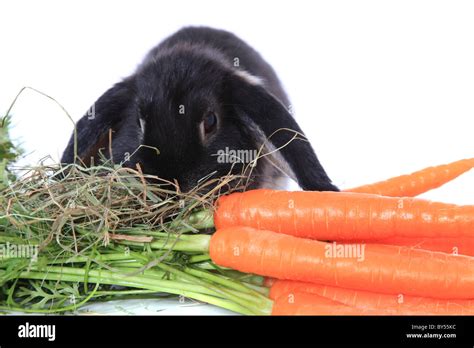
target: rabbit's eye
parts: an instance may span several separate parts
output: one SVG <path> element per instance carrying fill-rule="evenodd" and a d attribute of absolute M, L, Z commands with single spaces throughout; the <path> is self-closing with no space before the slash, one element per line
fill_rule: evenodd
<path fill-rule="evenodd" d="M 211 133 L 216 128 L 217 124 L 217 116 L 213 113 L 212 112 L 207 114 L 202 122 L 203 127 L 205 135 L 206 134 Z"/>

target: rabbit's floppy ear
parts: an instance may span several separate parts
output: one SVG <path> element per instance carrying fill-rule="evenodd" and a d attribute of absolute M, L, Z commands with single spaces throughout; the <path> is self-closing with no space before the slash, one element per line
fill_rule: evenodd
<path fill-rule="evenodd" d="M 72 163 L 78 161 L 88 165 L 99 163 L 99 151 L 107 158 L 111 157 L 109 148 L 112 147 L 112 156 L 115 162 L 121 161 L 134 151 L 140 144 L 143 136 L 139 124 L 137 108 L 134 104 L 134 95 L 132 85 L 129 79 L 118 83 L 108 90 L 99 98 L 82 118 L 76 123 L 77 141 L 77 152 L 75 155 L 75 148 L 74 144 L 75 140 L 74 131 L 71 137 L 61 159 L 61 163 Z"/>
<path fill-rule="evenodd" d="M 249 126 L 255 126 L 260 129 L 253 130 L 262 132 L 276 149 L 280 148 L 279 152 L 290 167 L 300 187 L 305 190 L 332 191 L 339 191 L 337 187 L 333 185 L 319 161 L 313 149 L 293 117 L 284 105 L 274 96 L 256 79 L 251 79 L 242 74 L 232 74 L 229 79 L 227 92 L 234 107 L 244 113 L 245 117 L 252 121 Z M 295 133 L 299 135 L 295 139 Z"/>

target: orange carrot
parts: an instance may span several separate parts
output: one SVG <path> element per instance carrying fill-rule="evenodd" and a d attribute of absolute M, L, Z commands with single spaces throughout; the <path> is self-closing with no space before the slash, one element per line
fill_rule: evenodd
<path fill-rule="evenodd" d="M 390 238 L 375 240 L 370 240 L 370 243 L 377 244 L 381 244 L 405 246 L 422 249 L 462 255 L 474 256 L 474 237 L 464 237 L 442 238 L 421 238 L 399 237 L 392 237 Z M 349 241 L 344 241 L 344 243 L 363 243 L 369 241 L 359 240 L 353 240 Z"/>
<path fill-rule="evenodd" d="M 211 238 L 209 251 L 212 259 L 216 264 L 243 272 L 282 279 L 287 279 L 318 283 L 334 286 L 392 294 L 402 293 L 407 295 L 454 299 L 474 299 L 474 257 L 452 255 L 405 247 L 381 245 L 359 245 L 362 258 L 348 253 L 342 257 L 332 249 L 334 244 L 299 238 L 274 232 L 238 226 L 218 230 Z"/>
<path fill-rule="evenodd" d="M 474 205 L 459 206 L 452 204 L 439 203 L 415 198 L 397 198 L 366 194 L 344 192 L 288 191 L 253 190 L 220 197 L 217 203 L 217 210 L 214 217 L 215 224 L 217 229 L 229 226 L 246 226 L 274 231 L 300 237 L 323 240 L 368 240 L 395 237 L 474 237 Z"/>
<path fill-rule="evenodd" d="M 276 280 L 272 286 L 270 292 L 270 298 L 275 300 L 281 296 L 291 294 L 297 292 L 302 292 L 314 294 L 342 304 L 347 306 L 374 311 L 391 315 L 424 314 L 447 315 L 474 315 L 474 300 L 448 300 L 420 297 L 406 296 L 402 294 L 392 295 L 335 287 L 318 284 L 284 280 Z"/>
<path fill-rule="evenodd" d="M 297 292 L 289 294 L 285 294 L 276 299 L 274 302 L 271 315 L 279 316 L 298 315 L 302 316 L 321 315 L 366 315 L 375 314 L 368 310 L 363 310 L 356 308 L 346 306 L 338 302 L 332 301 L 324 297 L 312 294 L 301 292 Z"/>
<path fill-rule="evenodd" d="M 274 302 L 272 311 L 272 315 L 298 315 L 302 316 L 321 315 L 333 315 L 340 316 L 351 315 L 351 316 L 364 315 L 440 315 L 436 309 L 432 310 L 419 309 L 415 311 L 411 310 L 398 313 L 382 308 L 378 309 L 359 308 L 347 306 L 339 302 L 317 295 L 299 291 L 285 294 L 277 298 Z M 441 311 L 445 315 L 460 315 L 455 311 L 445 313 Z M 465 312 L 466 315 L 472 315 L 473 312 Z"/>
<path fill-rule="evenodd" d="M 441 186 L 468 171 L 474 167 L 474 158 L 461 160 L 447 164 L 431 167 L 406 175 L 399 176 L 375 183 L 345 190 L 344 191 L 349 192 L 368 193 L 394 197 L 413 197 L 430 190 Z"/>

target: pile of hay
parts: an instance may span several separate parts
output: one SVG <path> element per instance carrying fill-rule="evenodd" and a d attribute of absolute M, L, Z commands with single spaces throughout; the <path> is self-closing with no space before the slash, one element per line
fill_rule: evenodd
<path fill-rule="evenodd" d="M 14 160 L 17 153 L 8 138 L 6 128 L 2 128 L 0 158 L 3 185 L 0 189 L 0 310 L 43 313 L 72 312 L 92 301 L 103 301 L 133 297 L 156 297 L 176 295 L 209 303 L 243 314 L 268 314 L 272 302 L 266 297 L 267 289 L 262 286 L 263 278 L 221 268 L 211 262 L 208 253 L 209 233 L 213 231 L 213 203 L 219 195 L 235 185 L 239 178 L 231 176 L 204 182 L 190 192 L 182 193 L 177 185 L 154 178 L 151 184 L 150 177 L 138 171 L 104 162 L 101 166 L 87 168 L 74 164 L 66 166 L 39 166 L 31 168 L 19 178 L 14 177 L 7 166 Z"/>

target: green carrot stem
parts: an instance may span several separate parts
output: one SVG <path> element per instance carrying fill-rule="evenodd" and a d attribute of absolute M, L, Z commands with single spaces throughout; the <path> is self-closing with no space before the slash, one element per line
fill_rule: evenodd
<path fill-rule="evenodd" d="M 147 235 L 157 237 L 157 239 L 169 239 L 173 240 L 177 238 L 181 240 L 193 240 L 196 235 L 205 235 L 203 234 L 187 234 L 181 233 L 167 232 L 151 230 L 146 230 L 135 228 L 130 229 L 117 229 L 115 232 L 119 234 L 125 234 L 136 235 L 134 234 Z M 142 242 L 136 242 L 139 243 L 144 243 Z"/>
<path fill-rule="evenodd" d="M 150 243 L 151 249 L 164 249 L 171 248 L 176 251 L 180 251 L 197 252 L 204 253 L 209 251 L 209 245 L 211 236 L 207 235 L 195 235 L 191 237 L 196 237 L 192 241 L 188 240 L 177 240 L 175 244 L 174 241 L 161 240 Z"/>
<path fill-rule="evenodd" d="M 250 274 L 243 273 L 235 270 L 229 269 L 219 269 L 219 273 L 227 277 L 238 281 L 242 281 L 248 283 L 258 286 L 263 286 L 265 278 L 261 276 Z"/>
<path fill-rule="evenodd" d="M 207 279 L 218 284 L 220 284 L 235 290 L 242 291 L 246 293 L 251 294 L 260 298 L 265 301 L 268 301 L 268 298 L 240 283 L 238 283 L 229 279 L 223 278 L 206 271 L 197 269 L 190 267 L 186 267 L 183 271 L 195 276 L 201 279 Z"/>
<path fill-rule="evenodd" d="M 113 267 L 117 267 L 124 268 L 122 267 L 135 268 L 140 268 L 144 266 L 145 264 L 142 262 L 132 261 L 125 260 L 121 261 L 118 261 L 109 263 L 110 266 Z"/>
<path fill-rule="evenodd" d="M 137 290 L 119 290 L 101 291 L 97 291 L 95 294 L 96 297 L 101 296 L 120 296 L 131 295 L 150 294 L 154 294 L 157 292 L 153 290 L 139 289 Z"/>
<path fill-rule="evenodd" d="M 203 262 L 199 263 L 195 263 L 194 266 L 200 268 L 200 269 L 213 270 L 231 270 L 230 268 L 224 267 L 218 266 L 220 267 L 216 267 L 216 265 L 211 262 Z"/>
<path fill-rule="evenodd" d="M 214 227 L 214 214 L 212 210 L 201 210 L 195 212 L 189 216 L 187 223 L 188 223 L 193 227 L 196 229 L 200 230 L 201 229 L 205 229 Z M 181 230 L 182 233 L 185 230 Z"/>
<path fill-rule="evenodd" d="M 270 289 L 270 288 L 265 287 L 256 285 L 251 283 L 246 283 L 246 286 L 253 289 L 261 294 L 267 298 L 269 297 Z"/>
<path fill-rule="evenodd" d="M 243 306 L 254 310 L 255 304 L 259 305 L 262 300 L 248 294 L 235 292 L 228 289 L 224 289 L 185 273 L 163 264 L 157 264 L 156 266 L 161 268 L 168 272 L 175 274 L 180 281 L 162 279 L 163 273 L 148 269 L 144 275 L 132 276 L 102 269 L 98 270 L 94 269 L 85 270 L 85 269 L 69 267 L 59 267 L 53 266 L 47 268 L 46 275 L 53 273 L 67 276 L 72 275 L 76 275 L 84 277 L 88 275 L 88 281 L 92 283 L 98 282 L 113 285 L 122 285 L 126 286 L 133 283 L 144 286 L 153 287 L 149 289 L 156 290 L 157 287 L 170 288 L 175 288 L 179 290 L 205 293 L 211 295 L 227 298 Z M 269 300 L 264 298 L 263 308 L 267 309 Z M 186 279 L 190 283 L 181 281 Z M 23 277 L 24 271 L 19 277 Z M 118 281 L 122 282 L 120 284 L 116 283 Z M 157 290 L 165 292 L 165 290 Z"/>
<path fill-rule="evenodd" d="M 67 258 L 56 259 L 48 261 L 48 264 L 57 264 L 78 263 L 82 263 L 86 262 L 90 260 L 95 261 L 93 260 L 102 261 L 135 261 L 135 258 L 131 257 L 131 256 L 124 253 L 114 253 L 110 254 L 100 254 L 94 257 L 88 256 L 74 256 Z"/>
<path fill-rule="evenodd" d="M 206 282 L 201 279 L 169 266 L 164 264 L 157 264 L 156 266 L 164 270 L 177 275 L 184 279 L 186 279 L 193 283 L 197 283 L 207 287 L 228 298 L 254 311 L 257 306 L 260 310 L 262 306 L 266 310 L 267 304 L 262 302 L 262 300 L 244 293 L 239 293 L 238 295 L 234 295 L 234 292 L 229 289 L 226 289 L 213 285 L 213 283 Z"/>
<path fill-rule="evenodd" d="M 203 286 L 166 280 L 152 280 L 141 277 L 124 277 L 115 273 L 103 270 L 98 271 L 94 270 L 89 270 L 89 283 L 105 284 L 140 288 L 153 291 L 170 293 L 206 302 L 242 314 L 267 314 L 270 312 L 258 311 L 252 311 L 234 302 L 222 298 L 222 294 L 216 294 L 216 292 Z M 66 271 L 72 273 L 54 273 L 61 267 L 55 267 L 46 273 L 42 272 L 22 272 L 19 278 L 28 279 L 50 280 L 74 282 L 81 282 L 84 280 L 85 270 L 68 268 Z M 25 310 L 21 308 L 7 307 L 0 307 L 0 309 L 19 310 Z"/>
<path fill-rule="evenodd" d="M 232 302 L 228 300 L 215 297 L 203 294 L 197 293 L 190 293 L 185 297 L 191 298 L 217 306 L 238 313 L 246 315 L 255 315 L 255 313 L 244 307 L 238 304 Z M 256 314 L 263 315 L 269 315 L 271 312 L 262 312 Z"/>
<path fill-rule="evenodd" d="M 166 291 L 158 289 L 175 289 L 185 291 L 201 292 L 216 295 L 216 292 L 209 289 L 201 285 L 180 282 L 169 280 L 163 280 L 152 277 L 142 275 L 138 276 L 127 276 L 127 275 L 102 269 L 98 270 L 92 269 L 87 270 L 79 268 L 65 267 L 48 267 L 47 271 L 43 272 L 26 271 L 21 273 L 19 278 L 26 278 L 32 276 L 36 279 L 74 281 L 83 282 L 87 274 L 89 276 L 88 281 L 92 283 L 99 283 L 113 285 L 117 285 L 148 288 L 157 291 Z M 81 277 L 78 281 L 76 276 Z M 42 276 L 45 278 L 37 278 Z"/>
<path fill-rule="evenodd" d="M 144 275 L 156 278 L 156 277 L 160 277 L 163 280 L 167 273 L 163 271 L 157 270 L 152 270 L 149 269 L 142 271 L 136 275 Z M 118 268 L 117 266 L 118 273 L 128 276 L 129 273 L 136 272 L 137 268 L 136 267 L 120 266 Z M 143 267 L 143 264 L 141 264 L 140 267 Z"/>
<path fill-rule="evenodd" d="M 185 220 L 177 219 L 170 224 L 168 228 L 177 232 L 183 234 L 187 232 L 194 232 L 198 230 L 211 228 L 214 227 L 213 210 L 201 210 L 193 213 Z M 138 234 L 142 234 L 152 236 L 161 236 L 165 237 L 169 235 L 168 232 L 149 230 L 143 230 L 139 228 L 134 228 L 130 229 L 117 229 L 116 231 L 117 233 Z"/>
<path fill-rule="evenodd" d="M 203 254 L 201 255 L 194 255 L 189 258 L 189 262 L 192 263 L 196 263 L 204 261 L 206 261 L 210 260 L 210 255 L 208 254 Z"/>
<path fill-rule="evenodd" d="M 169 236 L 169 238 L 157 239 L 150 243 L 146 243 L 130 241 L 121 241 L 116 242 L 123 245 L 136 246 L 140 247 L 148 245 L 153 249 L 164 250 L 169 250 L 190 252 L 194 252 L 205 253 L 209 251 L 210 235 L 198 234 L 199 235 L 184 236 L 182 235 L 178 237 Z"/>

